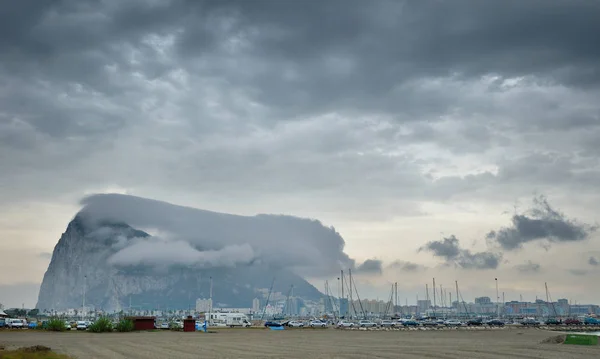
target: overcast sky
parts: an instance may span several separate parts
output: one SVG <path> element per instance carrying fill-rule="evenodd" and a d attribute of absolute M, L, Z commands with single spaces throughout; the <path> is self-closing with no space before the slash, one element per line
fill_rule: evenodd
<path fill-rule="evenodd" d="M 387 298 L 390 284 L 398 280 L 400 297 L 413 301 L 432 278 L 450 288 L 458 280 L 465 294 L 495 296 L 495 277 L 507 299 L 545 297 L 544 282 L 548 282 L 553 298 L 566 297 L 578 302 L 600 302 L 600 287 L 589 284 L 600 275 L 600 235 L 596 228 L 600 206 L 600 46 L 600 2 L 590 0 L 420 1 L 289 0 L 165 1 L 20 0 L 4 4 L 0 16 L 0 264 L 0 304 L 33 305 L 53 248 L 86 194 L 113 192 L 125 193 L 203 209 L 239 214 L 273 213 L 315 218 L 335 227 L 346 242 L 344 252 L 364 266 L 360 284 L 365 296 Z M 323 277 L 310 279 L 320 289 Z"/>

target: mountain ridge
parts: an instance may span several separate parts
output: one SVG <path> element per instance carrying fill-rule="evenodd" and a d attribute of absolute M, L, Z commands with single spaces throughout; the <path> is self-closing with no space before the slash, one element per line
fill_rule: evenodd
<path fill-rule="evenodd" d="M 39 309 L 61 310 L 82 307 L 84 286 L 86 306 L 108 311 L 119 310 L 128 307 L 129 300 L 135 308 L 144 309 L 171 308 L 186 309 L 194 307 L 197 298 L 208 298 L 210 289 L 210 278 L 213 278 L 213 302 L 215 306 L 239 307 L 251 308 L 253 299 L 262 297 L 261 289 L 269 288 L 272 280 L 277 277 L 272 291 L 286 293 L 293 284 L 295 296 L 316 301 L 322 297 L 322 293 L 300 276 L 286 266 L 285 249 L 279 251 L 284 255 L 271 258 L 273 251 L 265 250 L 264 242 L 256 241 L 260 245 L 254 245 L 253 238 L 261 238 L 248 234 L 249 249 L 253 252 L 251 260 L 246 262 L 227 261 L 222 258 L 229 253 L 235 255 L 246 248 L 242 246 L 234 251 L 227 251 L 238 244 L 229 245 L 228 238 L 208 238 L 206 243 L 192 243 L 193 260 L 198 259 L 197 263 L 177 263 L 178 256 L 185 254 L 175 251 L 175 258 L 165 258 L 165 264 L 137 262 L 112 264 L 115 255 L 124 249 L 142 257 L 147 250 L 173 247 L 182 240 L 159 240 L 146 232 L 131 225 L 125 220 L 117 220 L 115 216 L 100 216 L 87 204 L 69 223 L 54 249 L 51 260 L 41 285 L 37 305 Z M 331 239 L 332 228 L 326 228 L 317 221 L 308 221 L 290 216 L 262 215 L 254 217 L 245 217 L 247 221 L 256 220 L 241 230 L 254 229 L 258 234 L 275 232 L 283 238 L 290 229 L 299 228 L 306 232 L 306 236 L 320 236 Z M 214 233 L 223 236 L 235 232 L 207 227 L 206 220 L 198 229 L 208 237 Z M 203 210 L 194 213 L 217 213 Z M 301 243 L 297 243 L 296 248 L 302 248 Z M 299 234 L 290 232 L 290 237 Z M 184 223 L 178 219 L 173 223 Z M 216 223 L 221 227 L 227 223 Z M 318 253 L 313 250 L 307 253 Z M 218 247 L 219 240 L 223 243 Z"/>

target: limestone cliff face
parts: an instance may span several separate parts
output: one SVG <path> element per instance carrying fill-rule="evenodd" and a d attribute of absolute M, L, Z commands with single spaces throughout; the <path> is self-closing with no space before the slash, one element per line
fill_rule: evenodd
<path fill-rule="evenodd" d="M 268 288 L 275 275 L 277 279 L 273 290 L 286 293 L 290 286 L 294 284 L 294 294 L 308 299 L 317 300 L 322 296 L 319 291 L 303 279 L 290 271 L 278 269 L 276 273 L 269 268 L 260 264 L 233 268 L 218 268 L 202 269 L 183 266 L 171 266 L 160 270 L 141 266 L 123 268 L 109 265 L 109 258 L 132 241 L 148 240 L 149 235 L 126 224 L 113 221 L 97 222 L 89 221 L 82 211 L 71 221 L 55 247 L 50 264 L 44 276 L 38 299 L 37 308 L 58 310 L 81 307 L 85 282 L 86 304 L 99 310 L 111 311 L 129 308 L 130 303 L 134 308 L 147 309 L 184 309 L 193 308 L 197 298 L 208 298 L 210 289 L 209 278 L 213 277 L 213 299 L 215 306 L 242 307 L 251 307 L 253 298 L 260 296 L 258 289 Z"/>

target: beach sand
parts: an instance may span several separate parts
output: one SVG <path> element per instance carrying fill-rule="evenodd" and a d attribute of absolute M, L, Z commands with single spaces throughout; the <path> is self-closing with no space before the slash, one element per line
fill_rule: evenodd
<path fill-rule="evenodd" d="M 600 358 L 600 346 L 593 347 L 540 343 L 545 339 L 556 336 L 556 333 L 533 329 L 517 330 L 454 331 L 347 331 L 330 329 L 320 330 L 295 330 L 273 331 L 266 329 L 235 329 L 231 330 L 220 330 L 214 333 L 187 333 L 166 331 L 98 334 L 83 332 L 71 332 L 59 333 L 35 331 L 0 331 L 0 345 L 5 345 L 9 348 L 36 345 L 45 345 L 59 352 L 71 355 L 77 358 L 162 358 L 299 358 L 511 358 Z"/>

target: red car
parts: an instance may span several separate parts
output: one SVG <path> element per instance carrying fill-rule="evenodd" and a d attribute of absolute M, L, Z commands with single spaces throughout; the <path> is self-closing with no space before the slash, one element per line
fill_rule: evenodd
<path fill-rule="evenodd" d="M 565 326 L 566 325 L 580 325 L 583 323 L 580 320 L 572 318 L 569 318 L 564 321 Z"/>

